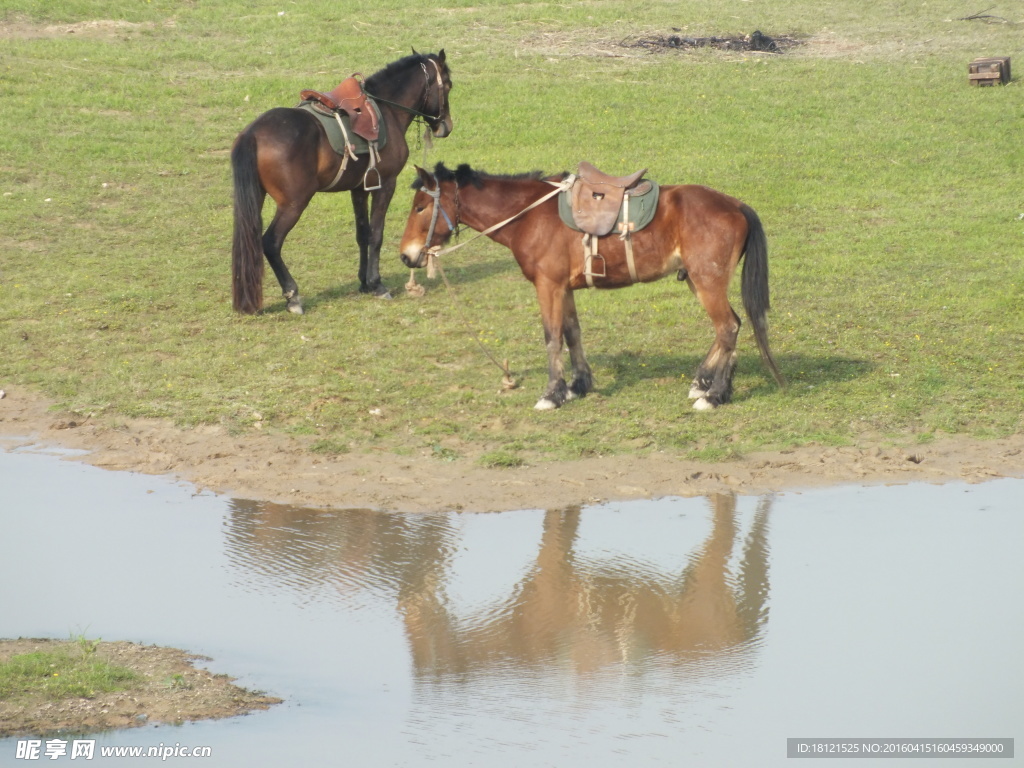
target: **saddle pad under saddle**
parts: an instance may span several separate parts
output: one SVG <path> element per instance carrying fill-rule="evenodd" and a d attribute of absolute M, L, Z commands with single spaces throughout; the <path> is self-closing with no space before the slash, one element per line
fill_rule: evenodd
<path fill-rule="evenodd" d="M 339 154 L 345 154 L 345 138 L 333 113 L 315 101 L 307 100 L 298 104 L 297 108 L 307 111 L 319 120 L 324 128 L 332 148 Z M 352 130 L 349 115 L 343 113 L 339 113 L 348 134 L 348 138 L 356 155 L 369 154 L 369 144 L 366 139 L 358 135 Z M 376 143 L 379 150 L 384 147 L 387 139 L 386 126 L 376 102 L 367 100 L 377 114 L 379 129 L 379 137 Z"/>
<path fill-rule="evenodd" d="M 629 219 L 633 226 L 631 231 L 638 231 L 646 227 L 653 219 L 656 212 L 659 198 L 659 186 L 656 182 L 646 179 L 639 183 L 643 185 L 650 184 L 650 189 L 639 195 L 630 195 L 628 207 Z M 572 206 L 572 189 L 563 192 L 558 195 L 558 209 L 561 220 L 572 229 L 579 231 L 583 231 L 574 221 Z M 620 208 L 615 224 L 610 235 L 619 234 L 622 221 L 622 209 Z"/>

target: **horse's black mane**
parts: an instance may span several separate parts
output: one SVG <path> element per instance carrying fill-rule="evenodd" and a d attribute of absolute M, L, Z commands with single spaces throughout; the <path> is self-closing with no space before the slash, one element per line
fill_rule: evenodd
<path fill-rule="evenodd" d="M 415 53 L 390 63 L 383 69 L 375 73 L 365 80 L 365 88 L 371 93 L 376 93 L 376 91 L 406 72 L 411 67 L 425 64 L 430 60 L 438 60 L 436 55 Z M 451 72 L 446 62 L 439 62 L 443 72 Z"/>
<path fill-rule="evenodd" d="M 491 174 L 471 168 L 468 164 L 461 164 L 453 171 L 447 168 L 442 161 L 435 165 L 433 173 L 439 182 L 455 181 L 457 186 L 461 188 L 471 184 L 477 188 L 481 187 L 484 181 L 489 179 L 496 180 L 539 180 L 545 176 L 544 172 L 539 170 L 517 174 Z M 418 178 L 412 184 L 413 189 L 418 189 L 422 184 L 422 180 Z"/>

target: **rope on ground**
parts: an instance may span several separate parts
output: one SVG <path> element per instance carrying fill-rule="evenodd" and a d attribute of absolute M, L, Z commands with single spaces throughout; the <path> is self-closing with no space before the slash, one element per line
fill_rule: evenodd
<path fill-rule="evenodd" d="M 507 357 L 501 364 L 482 342 L 477 334 L 467 320 L 458 301 L 454 291 L 447 277 L 439 259 L 435 259 L 433 254 L 429 255 L 428 269 L 436 267 L 445 285 L 446 289 L 459 316 L 460 321 L 473 336 L 479 346 L 492 363 L 502 370 L 503 374 L 500 392 L 508 391 L 519 387 L 509 368 L 509 362 Z"/>

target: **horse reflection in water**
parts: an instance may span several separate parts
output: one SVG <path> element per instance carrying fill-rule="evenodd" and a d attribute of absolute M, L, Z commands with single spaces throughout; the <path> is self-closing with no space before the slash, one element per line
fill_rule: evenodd
<path fill-rule="evenodd" d="M 328 512 L 235 501 L 227 542 L 236 565 L 305 594 L 311 590 L 323 595 L 329 585 L 337 596 L 365 589 L 388 593 L 403 619 L 417 674 L 422 677 L 484 675 L 497 666 L 568 665 L 579 674 L 653 655 L 675 662 L 699 661 L 723 654 L 742 653 L 754 647 L 766 620 L 769 585 L 767 534 L 771 497 L 761 499 L 743 544 L 737 548 L 736 498 L 731 495 L 710 496 L 712 530 L 678 573 L 655 572 L 648 566 L 631 568 L 620 560 L 576 556 L 582 512 L 579 507 L 546 512 L 535 561 L 506 595 L 468 615 L 458 615 L 446 598 L 449 567 L 461 541 L 452 516 L 387 514 L 364 511 Z"/>

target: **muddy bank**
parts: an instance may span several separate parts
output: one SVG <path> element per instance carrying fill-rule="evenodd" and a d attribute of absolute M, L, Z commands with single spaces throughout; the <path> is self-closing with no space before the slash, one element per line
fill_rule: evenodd
<path fill-rule="evenodd" d="M 997 477 L 1024 477 L 1024 434 L 987 442 L 951 436 L 922 445 L 891 446 L 878 443 L 842 448 L 807 446 L 785 451 L 755 453 L 735 461 L 712 463 L 683 460 L 667 454 L 603 457 L 506 469 L 487 469 L 474 464 L 471 458 L 445 463 L 429 456 L 402 456 L 373 453 L 326 457 L 310 453 L 300 439 L 261 432 L 236 437 L 215 426 L 186 430 L 155 420 L 120 421 L 115 427 L 97 418 L 78 423 L 74 417 L 52 410 L 50 402 L 30 392 L 10 387 L 0 402 L 0 449 L 34 444 L 59 446 L 90 451 L 78 459 L 102 468 L 174 476 L 207 490 L 236 497 L 307 506 L 380 509 L 409 512 L 446 510 L 489 511 L 556 507 L 600 501 L 699 495 L 724 491 L 752 494 L 850 483 L 865 484 L 960 481 L 977 482 Z"/>
<path fill-rule="evenodd" d="M 63 732 L 88 733 L 117 728 L 127 728 L 156 723 L 168 723 L 228 717 L 265 709 L 282 700 L 238 687 L 225 675 L 216 675 L 193 665 L 202 658 L 177 649 L 123 642 L 99 642 L 91 653 L 113 665 L 130 669 L 140 677 L 124 691 L 100 693 L 90 698 L 49 699 L 41 695 L 26 695 L 0 701 L 0 737 L 17 735 L 44 736 Z M 77 654 L 82 652 L 76 642 L 41 639 L 0 640 L 0 663 L 21 654 L 40 652 Z"/>

